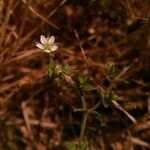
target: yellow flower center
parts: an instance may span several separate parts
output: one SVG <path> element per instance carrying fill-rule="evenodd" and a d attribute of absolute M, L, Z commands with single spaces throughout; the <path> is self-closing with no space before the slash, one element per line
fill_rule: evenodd
<path fill-rule="evenodd" d="M 44 49 L 49 50 L 52 48 L 52 45 L 48 43 L 45 43 L 44 45 Z"/>

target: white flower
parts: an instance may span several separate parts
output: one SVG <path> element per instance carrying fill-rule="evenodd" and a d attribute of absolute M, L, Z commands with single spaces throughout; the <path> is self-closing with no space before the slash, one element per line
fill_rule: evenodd
<path fill-rule="evenodd" d="M 40 38 L 40 42 L 42 43 L 36 43 L 36 46 L 41 49 L 45 51 L 47 53 L 51 53 L 53 51 L 57 50 L 58 48 L 57 44 L 55 42 L 54 44 L 55 38 L 56 37 L 52 36 L 46 38 L 45 36 L 41 35 Z"/>

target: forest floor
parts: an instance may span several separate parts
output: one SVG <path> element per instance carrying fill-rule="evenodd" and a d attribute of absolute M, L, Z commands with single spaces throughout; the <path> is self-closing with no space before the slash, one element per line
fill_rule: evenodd
<path fill-rule="evenodd" d="M 106 78 L 107 64 L 113 64 L 118 72 L 124 71 L 123 78 L 127 83 L 118 84 L 114 89 L 118 96 L 117 102 L 119 108 L 112 106 L 106 108 L 102 105 L 96 110 L 100 113 L 101 121 L 96 120 L 92 115 L 88 116 L 85 132 L 85 136 L 89 143 L 90 150 L 146 150 L 150 149 L 150 65 L 149 61 L 150 57 L 150 0 L 117 0 L 113 1 L 105 0 L 19 0 L 2 0 L 0 3 L 0 150 L 65 150 L 64 141 L 70 141 L 77 143 L 79 136 L 83 114 L 80 112 L 74 112 L 72 108 L 81 106 L 80 98 L 75 93 L 68 89 L 66 84 L 57 85 L 57 81 L 51 82 L 48 74 L 49 56 L 36 47 L 36 42 L 39 42 L 41 35 L 49 36 L 54 35 L 59 47 L 55 54 L 55 59 L 63 64 L 68 65 L 75 69 L 78 74 L 88 75 L 93 85 L 100 85 L 105 88 L 109 87 L 109 82 Z M 94 91 L 86 95 L 88 105 L 93 106 L 98 102 L 98 96 Z M 74 79 L 77 73 L 74 73 Z"/>

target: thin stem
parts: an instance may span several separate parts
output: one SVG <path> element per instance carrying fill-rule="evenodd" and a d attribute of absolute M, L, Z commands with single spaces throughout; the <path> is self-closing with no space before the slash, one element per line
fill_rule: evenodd
<path fill-rule="evenodd" d="M 77 150 L 80 150 L 81 147 L 83 142 L 84 136 L 86 125 L 87 120 L 88 116 L 89 112 L 90 113 L 99 107 L 100 103 L 101 102 L 98 103 L 94 106 L 89 109 L 87 109 L 86 103 L 85 99 L 83 95 L 80 95 L 82 103 L 83 109 L 87 111 L 82 112 L 84 113 L 83 116 L 81 127 L 80 133 L 79 144 L 79 148 L 78 146 L 79 149 Z"/>
<path fill-rule="evenodd" d="M 84 134 L 86 126 L 87 119 L 88 115 L 88 111 L 85 111 L 83 115 L 83 118 L 81 126 L 80 136 L 79 143 L 80 141 L 79 146 L 81 148 L 84 136 Z M 86 110 L 87 109 L 86 104 L 86 102 L 84 96 L 81 96 L 81 97 L 83 108 L 84 109 Z"/>
<path fill-rule="evenodd" d="M 84 135 L 84 133 L 86 125 L 88 114 L 88 112 L 85 112 L 83 116 L 82 125 L 81 126 L 80 139 L 80 148 L 82 146 Z"/>
<path fill-rule="evenodd" d="M 83 107 L 83 109 L 86 109 L 86 102 L 84 96 L 81 96 L 82 103 Z"/>
<path fill-rule="evenodd" d="M 51 54 L 49 54 L 50 59 L 50 63 L 51 65 L 54 61 L 53 57 L 55 57 Z"/>
<path fill-rule="evenodd" d="M 99 102 L 96 104 L 87 111 L 90 113 L 93 111 L 94 111 L 100 106 L 101 102 Z"/>

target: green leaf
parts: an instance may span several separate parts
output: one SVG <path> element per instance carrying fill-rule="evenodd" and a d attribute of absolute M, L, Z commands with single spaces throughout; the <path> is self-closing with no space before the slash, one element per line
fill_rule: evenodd
<path fill-rule="evenodd" d="M 76 145 L 74 143 L 67 141 L 65 141 L 64 144 L 67 150 L 76 150 Z"/>
<path fill-rule="evenodd" d="M 88 84 L 83 87 L 84 91 L 90 91 L 94 89 L 94 87 L 92 85 Z"/>
<path fill-rule="evenodd" d="M 103 88 L 99 86 L 98 87 L 98 93 L 100 96 L 103 101 L 105 97 L 105 92 Z"/>
<path fill-rule="evenodd" d="M 101 121 L 101 115 L 96 111 L 92 111 L 91 113 L 95 115 L 96 119 L 99 121 Z"/>
<path fill-rule="evenodd" d="M 62 68 L 62 73 L 67 75 L 71 75 L 73 73 L 73 69 L 69 66 L 68 65 L 64 65 Z"/>
<path fill-rule="evenodd" d="M 108 100 L 112 102 L 113 101 L 117 100 L 118 98 L 118 97 L 115 93 L 114 91 L 110 91 L 109 95 L 108 96 Z"/>
<path fill-rule="evenodd" d="M 108 100 L 107 102 L 105 98 L 103 101 L 103 105 L 106 109 L 107 108 L 110 106 L 110 101 L 108 104 Z"/>
<path fill-rule="evenodd" d="M 78 77 L 78 79 L 77 84 L 80 89 L 80 90 L 85 91 L 90 91 L 94 89 L 94 87 L 90 84 L 89 77 L 85 76 L 82 76 L 82 75 Z"/>
<path fill-rule="evenodd" d="M 103 101 L 103 104 L 105 108 L 108 108 L 110 105 L 111 107 L 112 101 L 116 101 L 118 98 L 118 97 L 115 93 L 114 91 L 110 91 Z"/>
<path fill-rule="evenodd" d="M 89 150 L 89 145 L 88 141 L 85 141 L 82 143 L 81 150 Z"/>
<path fill-rule="evenodd" d="M 129 82 L 123 79 L 118 79 L 117 78 L 116 83 L 122 84 L 129 85 Z"/>
<path fill-rule="evenodd" d="M 115 79 L 115 78 L 117 75 L 116 67 L 112 64 L 108 64 L 107 66 L 107 70 L 108 76 L 110 79 Z"/>

